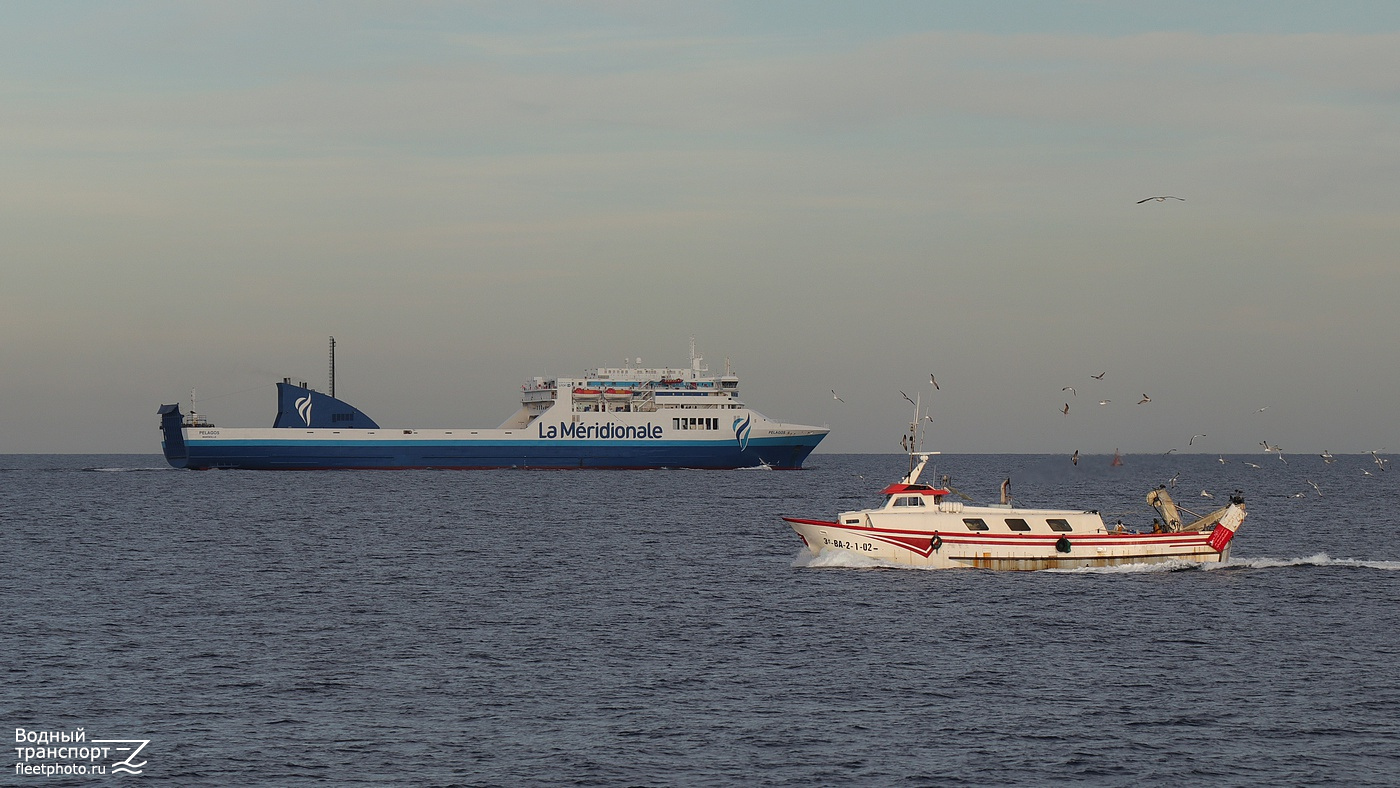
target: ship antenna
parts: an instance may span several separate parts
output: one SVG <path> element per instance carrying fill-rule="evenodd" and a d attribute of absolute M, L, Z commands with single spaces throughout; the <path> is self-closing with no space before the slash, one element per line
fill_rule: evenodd
<path fill-rule="evenodd" d="M 335 396 L 335 379 L 336 375 L 335 366 L 335 351 L 336 341 L 332 335 L 329 339 L 329 394 L 333 399 Z"/>

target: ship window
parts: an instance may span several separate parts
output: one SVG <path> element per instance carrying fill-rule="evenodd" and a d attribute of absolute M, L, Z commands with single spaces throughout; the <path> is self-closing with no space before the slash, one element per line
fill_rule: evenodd
<path fill-rule="evenodd" d="M 963 522 L 964 522 L 970 531 L 984 531 L 990 528 L 982 518 L 964 518 Z"/>
<path fill-rule="evenodd" d="M 1030 531 L 1031 529 L 1027 521 L 1023 519 L 1015 518 L 1007 518 L 1005 521 L 1009 529 L 1016 532 L 1023 532 Z"/>
<path fill-rule="evenodd" d="M 1064 519 L 1053 518 L 1047 520 L 1047 523 L 1053 531 L 1062 532 L 1067 532 L 1072 531 L 1072 527 L 1068 521 Z"/>

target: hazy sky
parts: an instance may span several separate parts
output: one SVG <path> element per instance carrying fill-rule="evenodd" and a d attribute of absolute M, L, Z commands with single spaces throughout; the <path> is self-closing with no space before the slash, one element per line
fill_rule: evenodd
<path fill-rule="evenodd" d="M 775 419 L 831 426 L 823 452 L 893 452 L 910 413 L 899 392 L 933 397 L 931 443 L 947 452 L 1256 452 L 1264 439 L 1291 452 L 1400 450 L 1400 340 L 1400 2 L 1199 2 L 254 2 L 4 2 L 0 20 L 0 452 L 158 452 L 157 406 L 199 393 L 200 410 L 222 426 L 270 426 L 282 376 L 326 387 L 328 335 L 338 338 L 338 393 L 387 427 L 494 427 L 514 411 L 523 380 L 641 357 L 648 365 L 685 364 L 691 335 L 714 370 L 731 359 L 748 403 Z M 1187 199 L 1137 205 L 1154 194 Z"/>

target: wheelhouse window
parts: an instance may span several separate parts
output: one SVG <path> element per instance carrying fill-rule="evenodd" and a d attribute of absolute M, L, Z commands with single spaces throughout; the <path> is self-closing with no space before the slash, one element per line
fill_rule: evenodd
<path fill-rule="evenodd" d="M 1032 529 L 1026 520 L 1018 518 L 1007 518 L 1005 521 L 1009 529 L 1014 532 L 1027 532 Z"/>
<path fill-rule="evenodd" d="M 1072 527 L 1066 519 L 1052 518 L 1047 520 L 1047 523 L 1053 531 L 1062 532 L 1068 532 L 1072 531 Z"/>
<path fill-rule="evenodd" d="M 964 518 L 963 521 L 970 531 L 984 531 L 989 530 L 989 527 L 983 519 L 979 518 Z"/>
<path fill-rule="evenodd" d="M 911 507 L 924 506 L 925 504 L 921 496 L 906 496 L 897 498 L 894 502 L 894 507 Z"/>

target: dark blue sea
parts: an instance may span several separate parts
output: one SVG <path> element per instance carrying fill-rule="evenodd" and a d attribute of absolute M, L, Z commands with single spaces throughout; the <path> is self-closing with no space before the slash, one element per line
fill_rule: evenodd
<path fill-rule="evenodd" d="M 1016 573 L 917 570 L 811 560 L 780 516 L 824 517 L 869 504 L 908 467 L 903 456 L 813 455 L 805 471 L 585 471 L 195 472 L 170 470 L 159 456 L 0 455 L 2 727 L 23 730 L 4 784 L 226 786 L 587 786 L 1302 785 L 1397 786 L 1400 776 L 1400 471 L 1384 471 L 1369 457 L 1257 456 L 1127 456 L 1117 469 L 1104 456 L 944 455 L 932 473 L 985 503 L 1007 477 L 1019 505 L 1096 509 L 1136 527 L 1150 523 L 1145 492 L 1170 480 L 1179 503 L 1204 513 L 1239 488 L 1251 511 L 1226 566 Z M 15 767 L 75 764 L 68 744 L 38 745 L 34 732 L 77 733 L 87 741 L 141 741 L 139 775 L 111 773 L 117 750 L 107 753 L 108 775 L 42 776 Z"/>

